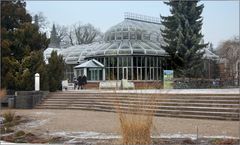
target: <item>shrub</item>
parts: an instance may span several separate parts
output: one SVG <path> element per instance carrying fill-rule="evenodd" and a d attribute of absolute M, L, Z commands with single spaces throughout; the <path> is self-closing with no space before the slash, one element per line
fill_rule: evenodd
<path fill-rule="evenodd" d="M 19 131 L 18 131 L 13 135 L 16 137 L 21 137 L 25 135 L 25 132 L 21 130 Z"/>
<path fill-rule="evenodd" d="M 9 123 L 14 121 L 15 117 L 15 112 L 9 111 L 8 111 L 4 113 L 3 116 L 5 120 L 4 119 L 4 123 Z"/>

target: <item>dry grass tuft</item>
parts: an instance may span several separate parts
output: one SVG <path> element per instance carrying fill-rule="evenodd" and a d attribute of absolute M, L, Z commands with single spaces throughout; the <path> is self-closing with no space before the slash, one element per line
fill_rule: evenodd
<path fill-rule="evenodd" d="M 138 104 L 128 104 L 128 106 L 124 106 L 123 103 L 119 102 L 117 104 L 117 110 L 119 115 L 120 125 L 120 131 L 122 136 L 122 140 L 121 143 L 127 145 L 134 145 L 139 144 L 143 145 L 146 144 L 150 144 L 152 143 L 151 136 L 151 132 L 153 125 L 153 121 L 155 110 L 154 106 L 155 101 L 155 97 L 153 96 L 154 97 L 145 98 L 140 96 L 137 98 L 141 98 Z"/>
<path fill-rule="evenodd" d="M 3 114 L 4 120 L 5 118 L 4 123 L 9 123 L 15 121 L 15 115 L 16 117 L 15 112 L 8 110 L 10 111 L 8 111 Z"/>
<path fill-rule="evenodd" d="M 127 145 L 142 144 L 150 144 L 151 142 L 151 129 L 153 124 L 153 120 L 151 116 L 133 115 L 123 115 L 123 114 L 119 116 L 119 117 L 121 125 L 122 143 Z"/>

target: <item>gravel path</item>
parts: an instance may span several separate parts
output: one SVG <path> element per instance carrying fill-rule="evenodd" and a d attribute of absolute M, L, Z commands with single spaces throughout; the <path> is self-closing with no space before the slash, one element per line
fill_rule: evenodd
<path fill-rule="evenodd" d="M 100 112 L 89 111 L 75 110 L 52 110 L 32 109 L 27 110 L 12 110 L 18 115 L 25 116 L 33 120 L 25 124 L 18 126 L 18 129 L 30 131 L 43 134 L 43 133 L 66 132 L 76 132 L 87 131 L 103 133 L 109 133 L 118 134 L 119 129 L 118 127 L 119 125 L 118 116 L 116 113 Z M 157 136 L 163 134 L 192 134 L 196 135 L 198 125 L 198 132 L 199 136 L 218 136 L 239 137 L 239 122 L 235 121 L 219 121 L 211 120 L 189 119 L 175 118 L 155 117 L 154 120 L 153 134 Z M 7 110 L 1 110 L 2 113 Z"/>

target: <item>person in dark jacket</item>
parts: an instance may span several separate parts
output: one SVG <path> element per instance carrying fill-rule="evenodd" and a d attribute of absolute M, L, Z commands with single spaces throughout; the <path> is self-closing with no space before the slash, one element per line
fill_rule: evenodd
<path fill-rule="evenodd" d="M 76 77 L 74 77 L 74 90 L 76 90 L 78 86 L 78 81 Z"/>
<path fill-rule="evenodd" d="M 83 78 L 82 76 L 79 76 L 77 80 L 78 80 L 78 90 L 81 89 L 82 89 L 83 81 L 82 77 Z"/>
<path fill-rule="evenodd" d="M 85 86 L 87 83 L 87 77 L 84 75 L 83 74 L 82 80 L 84 88 L 85 88 Z"/>

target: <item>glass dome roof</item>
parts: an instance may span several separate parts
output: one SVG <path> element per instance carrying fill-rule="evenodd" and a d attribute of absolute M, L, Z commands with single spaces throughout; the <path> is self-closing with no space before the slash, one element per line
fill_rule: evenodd
<path fill-rule="evenodd" d="M 151 41 L 161 41 L 161 35 L 160 31 L 161 25 L 157 23 L 146 22 L 142 21 L 129 19 L 125 19 L 124 21 L 110 28 L 105 34 L 105 41 L 118 40 L 124 39 L 137 40 L 149 39 L 149 37 Z"/>
<path fill-rule="evenodd" d="M 95 42 L 90 44 L 78 45 L 72 46 L 65 49 L 49 48 L 44 51 L 45 60 L 50 57 L 51 51 L 55 50 L 59 52 L 57 53 L 63 55 L 64 59 L 67 64 L 80 64 L 85 61 L 86 58 L 92 58 L 104 56 L 135 55 L 142 55 L 161 56 L 165 56 L 168 54 L 161 48 L 161 44 L 164 44 L 163 38 L 162 38 L 160 29 L 163 27 L 160 23 L 160 19 L 141 15 L 137 15 L 130 13 L 125 13 L 125 19 L 121 22 L 107 30 L 104 37 L 104 42 Z M 214 55 L 209 51 L 205 50 L 204 58 L 215 58 L 218 57 Z"/>
<path fill-rule="evenodd" d="M 77 45 L 66 48 L 67 49 L 61 49 L 63 50 L 59 53 L 62 54 L 64 59 L 67 64 L 76 64 L 81 63 L 85 61 L 84 59 L 87 55 L 89 53 L 95 48 L 101 46 L 102 44 L 98 42 L 96 42 L 94 43 L 81 45 Z"/>
<path fill-rule="evenodd" d="M 91 58 L 103 56 L 126 55 L 151 55 L 162 56 L 166 55 L 165 51 L 159 46 L 163 43 L 160 31 L 160 27 L 161 27 L 160 23 L 141 20 L 142 19 L 134 20 L 136 19 L 125 18 L 122 22 L 112 27 L 105 33 L 104 42 L 95 42 L 90 44 L 78 45 L 72 46 L 65 49 L 59 49 L 58 53 L 62 54 L 64 59 L 67 64 L 79 64 L 85 61 L 84 58 Z M 46 55 L 48 55 L 51 53 L 47 48 Z"/>
<path fill-rule="evenodd" d="M 130 17 L 126 18 L 125 19 L 125 20 L 118 24 L 110 28 L 105 34 L 104 41 L 105 39 L 104 45 L 97 47 L 92 51 L 85 56 L 88 57 L 109 56 L 116 55 L 149 55 L 164 56 L 166 55 L 165 51 L 159 46 L 164 43 L 163 42 L 160 29 L 162 26 L 161 24 L 156 22 L 146 21 L 139 19 L 128 18 Z"/>

